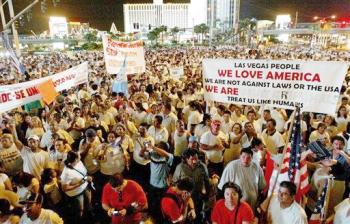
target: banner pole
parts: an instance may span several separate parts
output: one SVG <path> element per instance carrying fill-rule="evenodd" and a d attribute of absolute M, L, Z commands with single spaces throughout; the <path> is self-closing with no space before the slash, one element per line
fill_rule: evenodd
<path fill-rule="evenodd" d="M 327 180 L 328 182 L 328 188 L 326 194 L 326 196 L 324 204 L 324 211 L 320 218 L 321 220 L 321 224 L 326 223 L 328 210 L 329 203 L 330 193 L 333 187 L 334 181 L 334 176 L 332 175 L 330 175 Z"/>

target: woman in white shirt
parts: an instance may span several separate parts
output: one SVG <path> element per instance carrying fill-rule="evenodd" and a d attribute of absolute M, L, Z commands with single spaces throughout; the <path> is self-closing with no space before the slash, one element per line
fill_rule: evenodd
<path fill-rule="evenodd" d="M 340 106 L 338 109 L 337 114 L 337 118 L 336 116 L 335 120 L 337 124 L 337 129 L 339 133 L 346 131 L 346 127 L 349 120 L 346 107 L 344 106 Z"/>
<path fill-rule="evenodd" d="M 132 113 L 132 117 L 134 121 L 136 127 L 138 128 L 140 124 L 146 122 L 146 119 L 147 113 L 142 104 L 143 103 L 136 103 L 135 106 L 136 107 L 134 112 Z"/>
<path fill-rule="evenodd" d="M 195 132 L 194 130 L 196 136 L 200 139 L 201 136 L 206 132 L 210 130 L 211 124 L 211 115 L 209 114 L 204 114 L 203 117 L 202 121 L 197 125 L 196 124 L 195 130 Z"/>
<path fill-rule="evenodd" d="M 78 219 L 83 216 L 84 208 L 84 203 L 91 207 L 91 192 L 88 188 L 88 185 L 92 183 L 92 177 L 87 176 L 87 170 L 83 163 L 82 163 L 80 159 L 80 155 L 75 152 L 71 151 L 67 153 L 67 157 L 64 163 L 65 166 L 60 177 L 63 191 L 68 197 L 73 205 L 76 200 L 79 202 L 79 207 L 75 213 L 80 216 L 76 219 Z"/>
<path fill-rule="evenodd" d="M 240 154 L 240 151 L 242 147 L 241 140 L 242 142 L 242 137 L 244 134 L 242 126 L 240 123 L 235 123 L 232 128 L 232 130 L 229 134 L 229 148 L 226 149 L 223 156 L 224 156 L 224 165 L 228 164 L 231 161 L 239 158 Z"/>
<path fill-rule="evenodd" d="M 14 176 L 12 180 L 14 185 L 18 186 L 17 187 L 17 192 L 16 192 L 19 197 L 20 202 L 21 201 L 25 201 L 29 195 L 39 193 L 40 188 L 40 184 L 38 179 L 29 173 L 21 172 Z"/>
<path fill-rule="evenodd" d="M 202 120 L 203 115 L 202 114 L 202 110 L 200 104 L 194 101 L 191 101 L 189 104 L 190 110 L 187 123 L 187 130 L 190 130 L 191 125 L 195 124 L 195 125 L 200 123 Z"/>
<path fill-rule="evenodd" d="M 327 145 L 326 146 L 330 145 L 330 137 L 328 133 L 326 131 L 326 125 L 322 122 L 318 124 L 317 129 L 317 130 L 312 131 L 309 138 L 309 142 L 313 142 L 314 141 L 319 140 L 325 144 L 323 145 Z"/>
<path fill-rule="evenodd" d="M 36 135 L 40 137 L 42 137 L 44 133 L 44 131 L 42 123 L 39 117 L 33 116 L 35 117 L 32 117 L 30 122 L 29 125 L 28 130 L 27 128 L 25 138 L 27 139 L 29 136 Z"/>
<path fill-rule="evenodd" d="M 98 152 L 97 158 L 100 162 L 100 172 L 105 175 L 108 176 L 113 174 L 117 172 L 122 174 L 128 161 L 128 151 L 121 146 L 122 143 L 116 141 L 117 135 L 115 132 L 109 132 L 108 135 L 107 139 L 108 143 L 106 144 L 102 144 L 97 148 Z"/>

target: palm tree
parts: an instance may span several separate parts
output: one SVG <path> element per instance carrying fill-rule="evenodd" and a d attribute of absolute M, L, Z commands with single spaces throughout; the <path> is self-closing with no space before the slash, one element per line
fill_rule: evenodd
<path fill-rule="evenodd" d="M 180 29 L 176 26 L 171 29 L 171 33 L 173 37 L 173 40 L 177 42 L 178 40 L 178 34 L 180 31 Z"/>
<path fill-rule="evenodd" d="M 256 20 L 255 18 L 249 19 L 250 18 L 246 18 L 244 19 L 239 21 L 239 30 L 240 36 L 245 42 L 245 43 L 250 45 L 251 34 L 255 32 L 256 30 Z"/>
<path fill-rule="evenodd" d="M 147 34 L 147 38 L 152 42 L 155 41 L 157 45 L 157 41 L 159 37 L 159 35 L 160 33 L 158 28 L 156 28 L 154 29 Z"/>
<path fill-rule="evenodd" d="M 194 26 L 194 33 L 198 34 L 196 35 L 201 34 L 202 38 L 201 37 L 201 42 L 203 42 L 205 34 L 207 34 L 209 31 L 209 27 L 204 23 Z"/>
<path fill-rule="evenodd" d="M 158 26 L 159 32 L 161 39 L 162 45 L 164 42 L 164 36 L 167 30 L 167 26 L 163 25 L 162 24 L 159 28 Z"/>

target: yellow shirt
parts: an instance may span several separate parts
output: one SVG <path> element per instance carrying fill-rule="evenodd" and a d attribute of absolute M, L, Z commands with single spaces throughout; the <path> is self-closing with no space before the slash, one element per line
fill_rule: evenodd
<path fill-rule="evenodd" d="M 60 129 L 57 131 L 57 134 L 61 137 L 66 140 L 66 142 L 70 145 L 74 143 L 74 140 L 68 132 L 64 130 Z"/>

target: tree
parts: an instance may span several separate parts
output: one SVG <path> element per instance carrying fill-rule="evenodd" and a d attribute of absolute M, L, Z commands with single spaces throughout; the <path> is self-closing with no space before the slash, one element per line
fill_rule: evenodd
<path fill-rule="evenodd" d="M 201 41 L 203 44 L 204 37 L 209 31 L 209 27 L 204 23 L 197 25 L 194 27 L 194 33 L 198 34 L 196 35 L 201 34 Z"/>
<path fill-rule="evenodd" d="M 162 45 L 164 42 L 164 38 L 165 34 L 167 31 L 167 26 L 163 25 L 162 25 L 159 27 L 158 28 L 159 33 L 160 35 Z"/>
<path fill-rule="evenodd" d="M 180 30 L 176 25 L 175 27 L 171 29 L 171 33 L 173 37 L 173 40 L 177 42 L 178 40 L 178 34 L 180 31 Z"/>
<path fill-rule="evenodd" d="M 157 41 L 159 37 L 159 30 L 156 28 L 154 29 L 147 34 L 147 38 L 152 42 L 155 41 L 157 45 Z"/>
<path fill-rule="evenodd" d="M 98 41 L 97 40 L 97 31 L 91 31 L 93 32 L 89 32 L 84 35 L 84 40 L 88 42 L 89 43 Z"/>
<path fill-rule="evenodd" d="M 256 30 L 256 19 L 252 18 L 253 19 L 246 18 L 244 19 L 239 21 L 239 31 L 240 36 L 244 41 L 244 43 L 249 44 L 250 44 L 250 41 L 252 32 Z"/>

